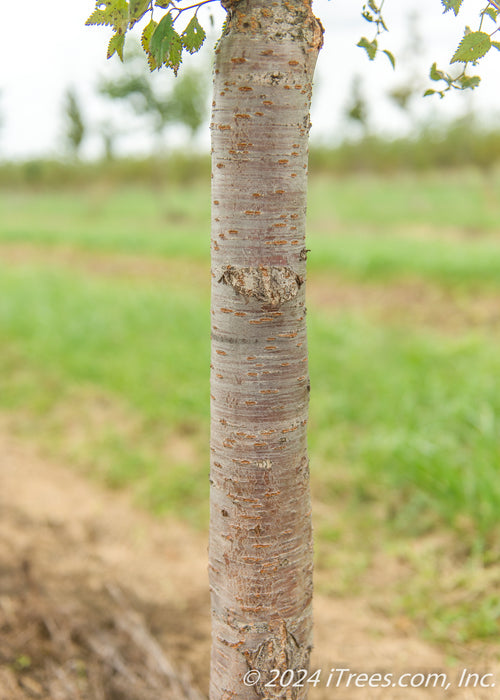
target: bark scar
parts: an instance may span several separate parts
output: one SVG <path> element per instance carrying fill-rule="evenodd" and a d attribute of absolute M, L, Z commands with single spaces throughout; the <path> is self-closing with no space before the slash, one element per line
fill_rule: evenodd
<path fill-rule="evenodd" d="M 253 297 L 258 301 L 264 302 L 275 309 L 295 297 L 304 282 L 304 278 L 300 276 L 289 267 L 272 266 L 244 267 L 235 267 L 228 264 L 217 282 L 230 285 L 236 293 L 246 297 Z"/>
<path fill-rule="evenodd" d="M 296 700 L 299 691 L 298 687 L 289 686 L 284 694 L 284 688 L 277 682 L 276 687 L 264 686 L 272 678 L 271 669 L 278 669 L 284 672 L 287 668 L 296 672 L 302 669 L 309 670 L 309 660 L 311 652 L 311 644 L 300 645 L 295 636 L 287 626 L 285 620 L 279 619 L 270 624 L 271 630 L 271 636 L 263 642 L 254 650 L 247 650 L 243 652 L 249 668 L 258 670 L 261 674 L 261 680 L 253 687 L 258 697 L 264 697 L 268 700 L 275 698 L 290 700 Z"/>

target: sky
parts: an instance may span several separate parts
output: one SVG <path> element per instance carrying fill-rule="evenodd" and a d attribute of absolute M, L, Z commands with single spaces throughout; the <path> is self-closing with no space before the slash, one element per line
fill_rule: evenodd
<path fill-rule="evenodd" d="M 63 108 L 65 91 L 72 85 L 81 100 L 85 117 L 93 132 L 85 142 L 85 156 L 91 158 L 102 153 L 102 140 L 98 134 L 100 124 L 110 120 L 124 131 L 133 125 L 122 108 L 112 107 L 95 93 L 99 79 L 119 75 L 120 63 L 116 56 L 108 62 L 106 55 L 109 28 L 84 27 L 85 20 L 96 6 L 94 0 L 22 0 L 6 3 L 2 10 L 2 28 L 0 38 L 0 160 L 60 155 L 64 125 Z M 393 87 L 409 81 L 409 75 L 418 75 L 423 90 L 432 86 L 427 76 L 434 60 L 445 70 L 461 38 L 466 23 L 473 29 L 478 27 L 479 13 L 486 3 L 479 0 L 464 0 L 463 9 L 457 19 L 450 12 L 443 16 L 440 0 L 385 0 L 384 13 L 390 32 L 381 39 L 383 45 L 398 57 L 396 72 L 383 54 L 372 63 L 356 44 L 362 35 L 371 36 L 372 27 L 360 17 L 363 0 L 314 0 L 313 9 L 325 27 L 325 43 L 317 63 L 312 114 L 312 137 L 316 140 L 339 140 L 349 133 L 344 116 L 353 76 L 358 75 L 369 101 L 371 127 L 391 135 L 408 129 L 408 122 L 399 110 L 384 96 Z M 436 97 L 415 100 L 415 119 L 435 120 L 461 115 L 472 108 L 488 122 L 493 123 L 500 116 L 500 96 L 498 76 L 500 71 L 500 54 L 493 49 L 475 71 L 483 77 L 481 87 L 473 92 L 455 93 L 442 100 Z M 147 149 L 151 144 L 147 130 L 135 122 L 135 132 L 121 139 L 122 152 L 138 153 Z M 224 14 L 217 1 L 203 9 L 199 16 L 203 24 L 209 26 L 208 13 L 212 12 L 215 19 L 214 40 Z M 416 54 L 409 56 L 409 18 L 416 14 L 421 43 Z M 208 49 L 200 55 L 188 58 L 187 63 L 210 65 L 210 53 Z M 209 148 L 208 126 L 199 137 L 198 147 Z M 170 146 L 180 142 L 184 135 L 181 130 L 170 134 Z M 174 80 L 165 70 L 156 80 Z"/>

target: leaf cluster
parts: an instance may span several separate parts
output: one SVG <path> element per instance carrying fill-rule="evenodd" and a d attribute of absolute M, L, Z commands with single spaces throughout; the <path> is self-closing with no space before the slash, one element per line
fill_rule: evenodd
<path fill-rule="evenodd" d="M 500 50 L 500 43 L 492 38 L 500 29 L 500 0 L 489 0 L 479 14 L 480 18 L 479 27 L 474 31 L 467 25 L 463 37 L 451 59 L 450 64 L 458 63 L 463 65 L 461 72 L 455 75 L 439 69 L 435 62 L 432 66 L 430 72 L 430 79 L 434 82 L 443 82 L 444 86 L 427 89 L 423 96 L 438 94 L 442 98 L 450 89 L 473 89 L 480 84 L 480 77 L 476 75 L 469 75 L 466 70 L 469 64 L 474 66 L 493 48 Z M 368 0 L 363 5 L 361 14 L 364 20 L 373 25 L 375 29 L 373 38 L 362 37 L 356 46 L 366 50 L 369 60 L 373 61 L 379 52 L 384 53 L 395 69 L 395 60 L 393 54 L 387 50 L 379 48 L 378 39 L 381 33 L 388 31 L 382 12 L 385 0 Z M 463 0 L 441 0 L 444 13 L 451 12 L 457 17 L 463 5 Z M 496 25 L 490 33 L 483 30 L 483 23 L 487 18 Z"/>
<path fill-rule="evenodd" d="M 151 18 L 142 31 L 141 44 L 146 55 L 151 72 L 165 65 L 172 69 L 176 75 L 182 60 L 183 50 L 193 53 L 200 49 L 206 37 L 206 32 L 198 21 L 197 14 L 199 7 L 215 0 L 202 0 L 189 6 L 179 6 L 171 0 L 97 0 L 95 9 L 86 22 L 86 26 L 97 25 L 112 27 L 113 33 L 108 45 L 107 57 L 110 58 L 116 53 L 122 61 L 126 34 L 149 13 Z M 194 10 L 193 15 L 183 31 L 179 32 L 175 24 L 181 14 L 187 10 Z M 155 9 L 168 10 L 158 22 L 154 19 Z"/>
<path fill-rule="evenodd" d="M 375 34 L 371 40 L 363 36 L 357 44 L 357 46 L 364 49 L 368 56 L 369 60 L 373 61 L 379 51 L 385 54 L 389 60 L 393 68 L 395 68 L 395 56 L 387 49 L 380 50 L 378 44 L 378 38 L 381 33 L 389 31 L 382 15 L 382 11 L 385 0 L 381 0 L 379 5 L 374 0 L 370 0 L 362 6 L 362 16 L 366 21 L 374 26 Z"/>
<path fill-rule="evenodd" d="M 499 29 L 498 23 L 500 12 L 500 4 L 495 0 L 490 0 L 480 13 L 480 20 L 478 29 L 474 31 L 466 25 L 463 37 L 449 63 L 463 63 L 463 69 L 456 77 L 438 68 L 436 62 L 432 65 L 429 78 L 436 83 L 442 82 L 445 86 L 438 88 L 431 88 L 425 91 L 424 96 L 438 94 L 441 98 L 451 89 L 463 90 L 476 88 L 480 83 L 480 77 L 476 75 L 467 75 L 467 64 L 474 66 L 493 48 L 500 50 L 500 42 L 491 39 Z M 457 17 L 462 7 L 463 0 L 441 0 L 445 12 L 452 11 Z M 496 26 L 490 34 L 483 30 L 483 23 L 486 18 L 494 22 Z"/>

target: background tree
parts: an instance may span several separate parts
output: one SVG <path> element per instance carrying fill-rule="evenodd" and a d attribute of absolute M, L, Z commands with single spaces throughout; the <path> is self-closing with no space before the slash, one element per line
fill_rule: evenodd
<path fill-rule="evenodd" d="M 363 85 L 361 77 L 355 74 L 351 82 L 350 89 L 349 100 L 345 108 L 345 116 L 348 122 L 355 124 L 361 132 L 361 135 L 365 137 L 368 135 L 369 127 L 368 102 L 363 91 Z"/>
<path fill-rule="evenodd" d="M 413 122 L 412 105 L 418 97 L 422 95 L 423 89 L 423 81 L 418 66 L 418 60 L 423 48 L 423 40 L 419 28 L 419 18 L 417 13 L 412 13 L 408 19 L 407 36 L 405 42 L 403 51 L 398 55 L 398 66 L 404 65 L 404 71 L 402 80 L 388 92 L 388 96 L 395 105 Z"/>
<path fill-rule="evenodd" d="M 64 108 L 65 112 L 66 126 L 65 136 L 68 147 L 73 157 L 78 157 L 79 153 L 86 131 L 83 114 L 77 94 L 73 87 L 69 87 L 65 94 Z"/>
<path fill-rule="evenodd" d="M 112 121 L 108 119 L 100 122 L 98 126 L 98 131 L 102 139 L 104 148 L 104 156 L 106 160 L 110 161 L 115 158 L 116 142 L 120 134 Z"/>
<path fill-rule="evenodd" d="M 193 140 L 208 114 L 208 82 L 205 71 L 191 67 L 183 71 L 177 79 L 163 80 L 161 86 L 152 80 L 144 61 L 142 53 L 136 48 L 124 58 L 125 70 L 115 78 L 102 80 L 99 86 L 99 93 L 112 100 L 127 103 L 135 114 L 146 117 L 150 124 L 150 128 L 157 137 L 158 146 L 162 147 L 165 130 L 170 126 L 179 125 L 186 126 Z"/>

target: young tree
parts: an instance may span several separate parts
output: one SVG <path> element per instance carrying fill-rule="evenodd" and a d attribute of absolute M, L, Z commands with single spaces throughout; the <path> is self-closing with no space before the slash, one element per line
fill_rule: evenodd
<path fill-rule="evenodd" d="M 358 75 L 354 75 L 351 81 L 349 99 L 345 109 L 345 116 L 347 121 L 351 122 L 357 126 L 362 136 L 366 138 L 369 133 L 369 115 L 368 102 L 364 92 L 362 78 Z"/>
<path fill-rule="evenodd" d="M 324 34 L 320 21 L 313 16 L 310 0 L 220 0 L 228 15 L 216 50 L 212 110 L 212 208 L 211 511 L 209 561 L 213 630 L 210 697 L 214 700 L 249 700 L 255 697 L 301 699 L 307 696 L 307 683 L 264 688 L 272 669 L 291 674 L 287 680 L 297 680 L 301 669 L 307 671 L 312 643 L 312 548 L 309 473 L 306 435 L 309 391 L 305 297 L 306 264 L 305 223 L 309 113 L 313 72 Z M 184 50 L 197 51 L 206 36 L 195 14 L 208 0 L 183 8 L 168 0 L 156 0 L 155 6 L 168 10 L 159 23 L 151 18 L 141 37 L 152 70 L 165 64 L 177 72 Z M 107 0 L 99 3 L 87 23 L 112 25 L 114 32 L 107 55 L 122 54 L 125 31 L 154 9 L 150 0 Z M 368 0 L 362 15 L 376 26 L 376 38 L 359 41 L 372 60 L 379 51 L 377 37 L 385 26 L 379 6 Z M 464 38 L 453 59 L 466 64 L 485 54 L 486 41 L 479 30 L 472 39 Z M 448 87 L 473 87 L 478 83 L 464 72 L 454 79 L 443 73 L 430 78 L 444 80 Z M 183 11 L 197 9 L 181 34 L 174 27 Z M 457 13 L 463 0 L 443 0 L 444 7 Z M 487 3 L 492 16 L 496 3 Z M 392 64 L 395 58 L 384 50 Z"/>
<path fill-rule="evenodd" d="M 66 135 L 66 141 L 71 153 L 74 158 L 77 158 L 86 130 L 83 116 L 79 101 L 75 89 L 71 87 L 67 89 L 65 96 Z"/>
<path fill-rule="evenodd" d="M 165 85 L 165 80 L 162 81 L 162 90 L 150 77 L 141 51 L 133 51 L 125 60 L 125 69 L 121 75 L 101 81 L 99 85 L 99 92 L 107 98 L 129 104 L 134 112 L 149 119 L 151 129 L 156 135 L 160 143 L 167 127 L 177 124 L 187 127 L 193 139 L 206 118 L 208 110 L 208 87 L 205 71 L 192 68 L 184 70 L 177 79 L 172 78 L 172 82 Z"/>
<path fill-rule="evenodd" d="M 213 164 L 212 201 L 212 431 L 210 573 L 213 613 L 211 698 L 256 696 L 253 688 L 246 689 L 241 680 L 250 667 L 262 672 L 262 683 L 255 686 L 259 695 L 267 694 L 263 687 L 269 669 L 307 669 L 312 643 L 312 539 L 306 435 L 309 389 L 307 359 L 305 292 L 306 262 L 305 229 L 309 113 L 313 72 L 324 33 L 309 4 L 299 0 L 271 4 L 265 0 L 223 1 L 229 15 L 225 30 L 216 52 L 212 132 Z"/>

